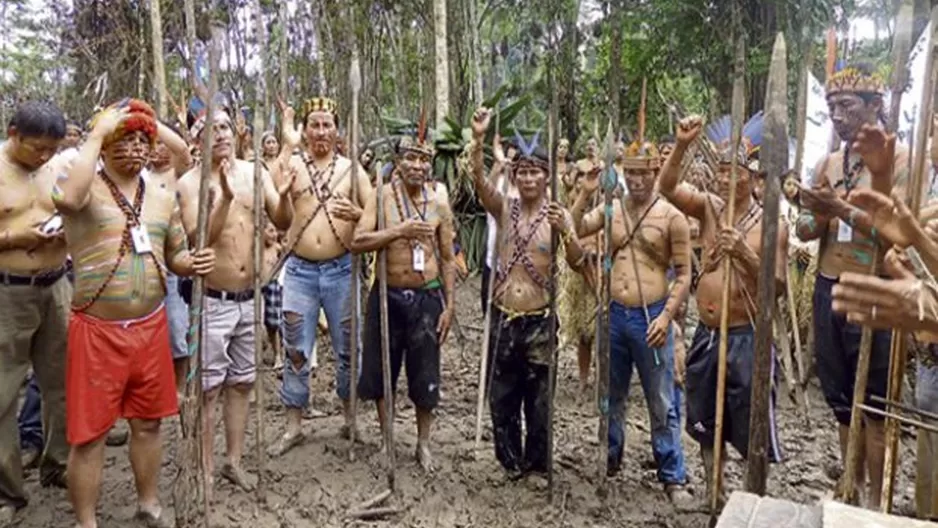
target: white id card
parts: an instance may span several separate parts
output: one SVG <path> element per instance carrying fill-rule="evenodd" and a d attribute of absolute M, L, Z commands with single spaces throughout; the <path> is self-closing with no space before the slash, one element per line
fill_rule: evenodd
<path fill-rule="evenodd" d="M 413 248 L 413 256 L 412 260 L 413 266 L 414 271 L 419 272 L 423 272 L 425 269 L 425 256 L 423 246 L 418 245 Z"/>
<path fill-rule="evenodd" d="M 152 253 L 152 247 L 147 230 L 144 226 L 138 226 L 131 228 L 131 234 L 134 247 L 135 253 L 140 254 Z"/>
<path fill-rule="evenodd" d="M 837 242 L 852 242 L 852 230 L 851 226 L 841 219 L 838 223 L 839 224 L 837 238 Z"/>

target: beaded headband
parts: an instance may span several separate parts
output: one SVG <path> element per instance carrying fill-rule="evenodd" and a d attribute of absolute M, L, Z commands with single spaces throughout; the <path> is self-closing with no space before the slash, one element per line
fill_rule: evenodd
<path fill-rule="evenodd" d="M 865 93 L 879 95 L 885 95 L 886 91 L 886 87 L 885 82 L 880 75 L 875 73 L 869 74 L 854 68 L 849 67 L 832 74 L 826 83 L 826 94 L 829 96 L 840 93 Z"/>
<path fill-rule="evenodd" d="M 322 112 L 329 113 L 335 116 L 338 115 L 338 107 L 336 101 L 330 98 L 324 97 L 315 97 L 306 100 L 303 105 L 303 109 L 302 113 L 304 119 L 314 112 Z"/>
<path fill-rule="evenodd" d="M 540 132 L 536 132 L 528 143 L 516 129 L 515 140 L 517 144 L 518 153 L 512 163 L 515 171 L 523 163 L 528 163 L 547 170 L 550 170 L 549 160 L 546 152 L 539 148 L 539 140 Z"/>

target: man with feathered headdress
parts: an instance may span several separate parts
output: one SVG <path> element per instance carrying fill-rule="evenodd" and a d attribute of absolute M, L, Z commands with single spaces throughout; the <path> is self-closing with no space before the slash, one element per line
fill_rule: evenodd
<path fill-rule="evenodd" d="M 399 176 L 380 186 L 384 210 L 378 211 L 377 195 L 367 203 L 364 213 L 357 225 L 351 247 L 356 254 L 384 250 L 387 256 L 387 304 L 391 361 L 391 382 L 394 387 L 403 364 L 407 368 L 408 394 L 416 409 L 417 441 L 416 458 L 425 472 L 433 469 L 430 447 L 430 432 L 434 410 L 440 401 L 440 350 L 447 337 L 455 309 L 455 265 L 453 216 L 444 186 L 435 184 L 431 174 L 434 149 L 427 132 L 425 117 L 420 120 L 415 136 L 404 136 L 397 147 L 395 165 Z M 382 373 L 382 359 L 379 293 L 380 277 L 372 286 L 367 302 L 363 336 L 362 369 L 358 393 L 363 400 L 375 401 L 382 430 L 387 426 Z M 379 214 L 384 217 L 383 228 L 378 230 Z"/>
<path fill-rule="evenodd" d="M 190 254 L 175 194 L 142 176 L 157 138 L 167 139 L 173 132 L 156 120 L 152 108 L 143 101 L 127 99 L 100 112 L 93 121 L 91 132 L 69 172 L 53 189 L 52 199 L 63 216 L 69 251 L 74 260 L 75 285 L 68 337 L 68 361 L 66 378 L 67 432 L 72 451 L 69 458 L 68 479 L 70 495 L 79 527 L 96 527 L 95 513 L 106 435 L 120 415 L 129 420 L 132 437 L 131 450 L 138 495 L 137 518 L 151 526 L 163 523 L 157 488 L 161 455 L 160 420 L 177 413 L 177 399 L 169 341 L 169 327 L 164 303 L 166 292 L 165 273 L 167 269 L 180 276 L 207 275 L 214 269 L 215 259 L 212 249 Z"/>
<path fill-rule="evenodd" d="M 497 220 L 501 243 L 497 249 L 499 257 L 498 268 L 492 271 L 494 283 L 489 347 L 493 373 L 489 403 L 493 425 L 496 457 L 512 480 L 530 473 L 543 474 L 547 468 L 547 427 L 549 408 L 549 368 L 554 359 L 549 343 L 554 314 L 550 312 L 551 228 L 558 230 L 564 243 L 567 262 L 576 270 L 582 266 L 584 255 L 577 241 L 569 213 L 557 202 L 551 202 L 548 185 L 550 168 L 546 151 L 538 148 L 537 137 L 529 143 L 522 140 L 518 146 L 518 155 L 511 163 L 511 174 L 518 192 L 518 198 L 505 197 L 485 175 L 482 143 L 490 121 L 490 110 L 481 107 L 474 114 L 472 124 L 473 139 L 468 148 L 474 187 L 483 206 Z M 521 439 L 521 411 L 523 405 L 527 434 L 525 443 Z"/>
<path fill-rule="evenodd" d="M 653 144 L 636 142 L 627 147 L 620 144 L 620 152 L 616 163 L 624 178 L 627 194 L 621 197 L 612 217 L 613 258 L 610 316 L 610 411 L 608 472 L 613 475 L 620 470 L 625 447 L 625 409 L 633 367 L 637 370 L 644 390 L 650 416 L 653 453 L 658 469 L 658 477 L 669 497 L 677 504 L 686 503 L 690 496 L 684 488 L 687 478 L 680 432 L 679 409 L 675 401 L 675 355 L 671 322 L 686 299 L 690 288 L 690 262 L 689 229 L 686 218 L 677 208 L 659 197 L 655 189 L 655 180 L 661 164 L 659 152 Z M 581 180 L 580 191 L 572 212 L 578 235 L 585 238 L 598 232 L 604 227 L 604 205 L 600 204 L 587 212 L 588 201 L 599 187 L 600 176 L 594 172 Z M 668 274 L 673 267 L 675 275 L 673 284 L 669 281 Z"/>
<path fill-rule="evenodd" d="M 750 399 L 755 338 L 753 320 L 759 308 L 755 303 L 762 248 L 762 208 L 751 192 L 752 179 L 758 170 L 754 156 L 756 142 L 746 137 L 736 149 L 728 140 L 718 143 L 718 165 L 714 190 L 698 189 L 680 181 L 683 159 L 689 147 L 702 131 L 703 125 L 700 117 L 692 116 L 679 122 L 675 147 L 661 171 L 658 183 L 660 193 L 685 214 L 699 220 L 703 255 L 696 293 L 699 323 L 687 356 L 685 383 L 687 398 L 687 431 L 700 445 L 708 487 L 711 485 L 714 468 L 713 441 L 730 442 L 743 457 L 747 456 L 749 448 Z M 728 311 L 729 329 L 727 347 L 729 371 L 727 378 L 723 438 L 714 439 L 715 406 L 720 321 L 723 310 Z M 780 225 L 777 241 L 778 253 L 775 264 L 775 279 L 784 284 L 788 227 Z M 781 453 L 775 427 L 773 397 L 767 421 L 770 425 L 768 452 L 770 461 L 780 461 Z M 733 167 L 734 163 L 737 167 L 732 219 L 727 217 Z M 722 306 L 723 283 L 728 279 L 731 285 L 729 305 Z M 730 259 L 730 277 L 724 277 L 724 259 Z"/>
<path fill-rule="evenodd" d="M 305 441 L 306 435 L 302 429 L 303 412 L 309 405 L 309 377 L 313 362 L 320 308 L 325 312 L 336 362 L 336 392 L 343 405 L 345 422 L 340 435 L 349 436 L 352 423 L 350 399 L 350 323 L 352 254 L 350 246 L 354 228 L 373 192 L 367 172 L 359 167 L 356 200 L 352 201 L 352 161 L 337 152 L 338 130 L 338 108 L 335 100 L 325 97 L 312 97 L 302 105 L 300 129 L 294 126 L 295 110 L 282 103 L 282 149 L 271 169 L 274 176 L 283 171 L 295 171 L 297 175 L 290 192 L 295 212 L 287 233 L 286 251 L 289 256 L 284 264 L 283 299 L 283 338 L 285 358 L 280 398 L 287 409 L 286 431 L 269 449 L 270 456 L 279 456 Z"/>
<path fill-rule="evenodd" d="M 826 95 L 834 128 L 845 146 L 824 157 L 815 168 L 813 187 L 800 189 L 801 211 L 797 220 L 797 236 L 804 241 L 820 239 L 818 271 L 815 281 L 813 303 L 816 364 L 823 393 L 839 425 L 841 454 L 845 456 L 853 401 L 854 384 L 862 327 L 848 322 L 845 315 L 833 312 L 832 295 L 841 274 L 845 272 L 868 273 L 879 241 L 875 228 L 858 221 L 856 211 L 847 201 L 852 192 L 872 188 L 890 187 L 904 199 L 908 182 L 908 150 L 895 144 L 895 138 L 883 130 L 885 82 L 865 64 L 847 67 L 833 74 L 826 82 Z M 865 463 L 869 472 L 868 507 L 878 508 L 880 503 L 884 450 L 882 417 L 867 413 L 864 417 Z M 889 331 L 874 331 L 867 391 L 868 405 L 882 408 L 882 404 L 869 400 L 871 396 L 885 397 L 887 391 L 891 335 Z M 865 480 L 861 463 L 854 481 L 862 490 Z"/>

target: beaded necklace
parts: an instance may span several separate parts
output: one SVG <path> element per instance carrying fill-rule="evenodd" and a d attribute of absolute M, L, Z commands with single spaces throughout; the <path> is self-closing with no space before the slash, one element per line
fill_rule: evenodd
<path fill-rule="evenodd" d="M 304 151 L 301 155 L 309 170 L 307 171 L 310 177 L 310 184 L 305 192 L 310 192 L 317 198 L 318 204 L 316 211 L 311 216 L 309 222 L 317 215 L 319 210 L 322 209 L 325 215 L 331 231 L 334 236 L 340 243 L 346 251 L 350 251 L 348 244 L 340 237 L 331 215 L 325 203 L 334 196 L 330 186 L 335 172 L 337 155 L 333 155 L 332 159 L 328 166 L 322 170 L 316 170 L 312 160 L 311 160 Z M 323 178 L 323 176 L 328 173 L 328 177 Z"/>
<path fill-rule="evenodd" d="M 132 229 L 143 226 L 142 215 L 142 209 L 146 188 L 146 183 L 144 179 L 138 176 L 138 185 L 132 205 L 126 198 L 111 179 L 107 177 L 102 169 L 98 173 L 108 189 L 113 199 L 125 217 L 125 225 L 122 235 L 117 257 L 114 265 L 105 279 L 93 295 L 89 301 L 75 308 L 76 312 L 84 312 L 96 302 L 113 279 L 125 256 L 133 248 Z M 152 250 L 149 255 L 156 267 L 165 294 L 165 277 L 163 269 Z"/>
<path fill-rule="evenodd" d="M 549 289 L 548 280 L 536 270 L 527 249 L 531 241 L 536 234 L 540 226 L 547 217 L 549 202 L 545 200 L 534 219 L 529 225 L 528 232 L 522 236 L 520 229 L 521 203 L 520 198 L 509 199 L 511 225 L 508 239 L 514 243 L 513 251 L 507 266 L 499 265 L 496 275 L 498 285 L 504 282 L 514 266 L 520 262 L 537 285 L 545 290 Z"/>

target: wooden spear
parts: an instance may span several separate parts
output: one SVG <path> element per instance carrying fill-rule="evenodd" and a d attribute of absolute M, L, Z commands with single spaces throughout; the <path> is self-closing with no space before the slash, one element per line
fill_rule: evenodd
<path fill-rule="evenodd" d="M 722 468 L 723 448 L 724 411 L 727 370 L 727 347 L 730 307 L 730 295 L 732 279 L 732 263 L 730 258 L 726 258 L 723 263 L 723 274 L 720 327 L 720 338 L 718 351 L 715 424 L 713 450 L 712 486 L 710 500 L 710 520 L 713 525 L 718 514 L 719 499 L 721 495 L 723 474 Z M 736 185 L 738 176 L 738 152 L 740 147 L 743 116 L 745 109 L 744 91 L 745 87 L 745 45 L 744 38 L 741 34 L 737 39 L 735 57 L 735 71 L 732 98 L 731 174 L 728 198 L 725 207 L 726 214 L 724 222 L 728 225 L 733 225 L 735 214 Z"/>
<path fill-rule="evenodd" d="M 394 420 L 393 416 L 395 408 L 393 398 L 394 394 L 391 385 L 391 369 L 389 343 L 389 327 L 387 301 L 387 262 L 386 249 L 382 248 L 378 253 L 377 269 L 378 275 L 380 326 L 382 371 L 384 400 L 384 421 L 381 425 L 384 430 L 384 441 L 387 458 L 387 477 L 389 489 L 393 492 L 395 488 L 395 457 L 393 424 Z M 391 186 L 392 182 L 384 185 L 382 181 L 377 194 L 377 228 L 380 232 L 386 228 L 386 212 L 384 206 L 384 197 L 385 185 Z M 353 159 L 353 166 L 358 165 Z"/>
<path fill-rule="evenodd" d="M 908 193 L 908 201 L 912 214 L 916 217 L 920 215 L 924 180 L 927 171 L 925 165 L 927 157 L 929 132 L 933 110 L 933 97 L 936 81 L 934 59 L 935 28 L 938 27 L 938 7 L 931 11 L 931 35 L 925 53 L 926 68 L 923 74 L 926 80 L 919 105 L 918 126 L 915 137 L 912 168 Z M 893 494 L 898 456 L 899 422 L 888 415 L 885 421 L 885 440 L 884 469 L 881 508 L 884 513 L 890 513 L 893 505 Z M 890 356 L 890 374 L 887 392 L 887 401 L 900 402 L 907 361 L 907 340 L 903 332 L 895 330 L 892 332 Z"/>
<path fill-rule="evenodd" d="M 826 79 L 830 79 L 835 72 L 838 49 L 837 44 L 837 35 L 835 26 L 832 26 L 828 29 L 826 41 L 826 56 L 825 67 Z M 832 127 L 831 132 L 831 136 L 829 140 L 829 152 L 835 152 L 840 148 L 841 140 L 836 130 Z"/>
<path fill-rule="evenodd" d="M 602 259 L 602 284 L 599 305 L 600 315 L 597 319 L 600 329 L 598 333 L 600 340 L 596 359 L 600 422 L 598 434 L 599 438 L 598 469 L 598 495 L 604 498 L 607 494 L 607 485 L 610 407 L 609 402 L 611 334 L 609 308 L 611 291 L 612 245 L 612 235 L 613 200 L 618 181 L 614 166 L 615 148 L 613 126 L 609 120 L 605 141 L 605 166 L 601 182 L 603 188 L 604 210 L 603 248 Z"/>
<path fill-rule="evenodd" d="M 210 506 L 208 489 L 209 479 L 204 472 L 204 456 L 201 439 L 203 434 L 213 434 L 211 430 L 203 431 L 201 362 L 202 340 L 203 280 L 201 276 L 194 276 L 189 316 L 187 375 L 185 394 L 180 406 L 182 442 L 177 452 L 178 472 L 173 485 L 176 526 L 182 528 L 208 527 Z M 202 150 L 204 157 L 210 155 L 214 140 L 214 134 L 211 120 L 215 110 L 214 98 L 218 82 L 219 49 L 224 35 L 224 27 L 213 25 L 209 53 L 210 72 L 206 106 L 206 124 L 204 128 Z M 202 161 L 195 248 L 199 250 L 206 248 L 211 170 L 211 164 Z M 194 54 L 195 46 L 195 19 L 194 6 L 191 0 L 187 0 L 185 4 L 189 50 Z M 197 75 L 193 59 L 191 75 Z"/>
<path fill-rule="evenodd" d="M 357 428 L 357 414 L 358 400 L 357 387 L 359 367 L 359 334 L 361 255 L 353 255 L 350 290 L 351 299 L 350 340 L 349 346 L 351 367 L 350 380 L 349 454 L 350 460 L 354 460 L 354 447 L 356 442 Z M 352 94 L 352 103 L 349 138 L 351 162 L 351 202 L 359 204 L 358 180 L 359 176 L 359 155 L 358 151 L 359 137 L 359 101 L 361 86 L 361 78 L 358 51 L 354 48 L 349 75 L 349 81 Z M 383 216 L 383 210 L 378 212 Z"/>
<path fill-rule="evenodd" d="M 765 178 L 761 240 L 761 259 L 758 280 L 757 296 L 759 309 L 756 314 L 755 345 L 752 378 L 748 460 L 746 476 L 746 491 L 760 495 L 765 495 L 768 464 L 768 452 L 770 428 L 773 357 L 772 348 L 773 326 L 773 313 L 776 307 L 776 267 L 780 198 L 780 180 L 788 171 L 788 140 L 787 53 L 784 33 L 778 32 L 772 54 L 766 91 L 765 117 L 760 162 Z"/>
<path fill-rule="evenodd" d="M 860 446 L 861 441 L 863 413 L 857 406 L 865 403 L 869 372 L 869 366 L 872 350 L 873 330 L 868 326 L 863 326 L 857 362 L 845 467 L 840 494 L 842 502 L 850 503 L 854 498 L 856 473 L 862 457 Z M 907 66 L 911 45 L 914 10 L 914 0 L 904 0 L 897 17 L 894 45 L 893 81 L 891 93 L 891 108 L 894 109 L 889 118 L 888 132 L 893 133 L 897 130 L 899 121 L 899 109 L 908 74 Z M 880 272 L 884 250 L 877 243 L 869 275 L 877 276 Z M 874 178 L 872 189 L 890 196 L 893 181 L 881 182 Z M 891 173 L 895 173 L 895 165 Z"/>
<path fill-rule="evenodd" d="M 253 0 L 252 7 L 255 13 L 255 28 L 257 44 L 261 49 L 261 65 L 258 69 L 256 81 L 255 108 L 253 122 L 254 132 L 253 136 L 254 164 L 254 255 L 254 321 L 255 343 L 255 365 L 263 365 L 264 333 L 264 303 L 262 291 L 263 286 L 264 220 L 266 214 L 264 195 L 262 141 L 267 90 L 266 76 L 264 72 L 269 60 L 267 47 L 266 30 L 259 0 Z M 258 468 L 257 473 L 256 499 L 258 504 L 266 504 L 266 471 L 267 455 L 265 447 L 265 431 L 264 378 L 263 373 L 258 372 L 255 383 L 255 445 Z"/>
<path fill-rule="evenodd" d="M 549 368 L 547 443 L 547 454 L 548 498 L 550 504 L 554 503 L 554 477 L 553 466 L 555 405 L 554 400 L 557 379 L 559 348 L 557 344 L 558 321 L 557 316 L 557 288 L 559 233 L 556 228 L 551 227 L 551 257 L 549 283 L 549 302 L 550 324 L 548 349 L 552 352 Z M 551 94 L 551 100 L 548 127 L 548 135 L 550 178 L 550 194 L 548 198 L 551 202 L 559 201 L 556 152 L 557 148 L 558 99 L 554 80 L 554 57 L 553 26 L 549 31 L 550 52 L 548 56 L 548 89 Z"/>

